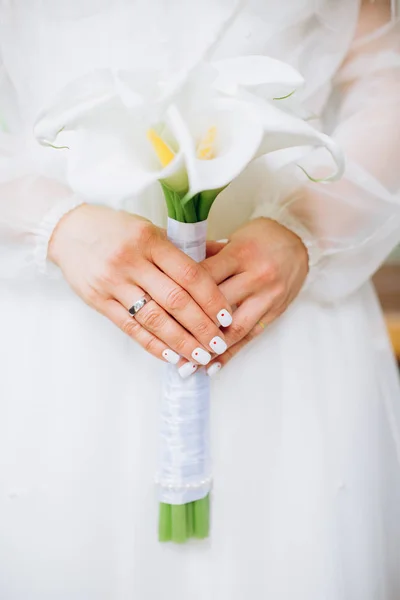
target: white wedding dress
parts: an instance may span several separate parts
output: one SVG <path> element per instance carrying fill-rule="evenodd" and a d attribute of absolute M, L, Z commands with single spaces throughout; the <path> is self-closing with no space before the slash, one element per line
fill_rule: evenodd
<path fill-rule="evenodd" d="M 2 127 L 0 151 L 0 600 L 248 600 L 399 600 L 400 591 L 400 390 L 395 366 L 379 306 L 369 279 L 400 238 L 400 23 L 394 19 L 378 31 L 359 38 L 348 61 L 341 65 L 353 41 L 360 8 L 358 0 L 247 0 L 0 0 L 0 114 Z M 223 193 L 211 215 L 210 236 L 224 238 L 239 225 L 255 215 L 271 216 L 302 233 L 313 262 L 309 282 L 288 311 L 212 380 L 212 432 L 214 471 L 211 538 L 181 546 L 157 543 L 157 500 L 154 482 L 157 448 L 157 415 L 162 365 L 74 295 L 55 267 L 46 264 L 46 244 L 58 219 L 77 202 L 78 191 L 70 188 L 65 169 L 66 152 L 39 147 L 31 132 L 36 118 L 66 84 L 98 68 L 153 72 L 160 78 L 186 74 L 201 58 L 261 54 L 273 55 L 298 67 L 307 81 L 300 95 L 306 109 L 320 118 L 314 122 L 333 136 L 348 155 L 345 179 L 332 185 L 305 183 L 300 170 L 280 152 L 254 164 Z M 143 196 L 108 202 L 165 224 L 164 203 L 157 184 Z M 324 166 L 325 154 L 302 147 L 301 155 L 310 172 Z"/>

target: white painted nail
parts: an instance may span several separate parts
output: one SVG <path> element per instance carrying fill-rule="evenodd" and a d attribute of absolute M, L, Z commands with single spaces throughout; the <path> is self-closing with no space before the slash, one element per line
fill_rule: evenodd
<path fill-rule="evenodd" d="M 179 362 L 180 358 L 180 356 L 175 352 L 170 349 L 165 349 L 162 353 L 162 355 L 166 361 L 174 365 L 175 365 Z"/>
<path fill-rule="evenodd" d="M 224 353 L 227 349 L 227 345 L 224 341 L 223 339 L 218 336 L 215 336 L 211 341 L 209 345 L 213 352 L 220 355 Z"/>
<path fill-rule="evenodd" d="M 186 362 L 188 363 L 183 364 L 178 370 L 180 376 L 184 379 L 188 378 L 191 375 L 197 371 L 197 365 L 191 362 Z"/>
<path fill-rule="evenodd" d="M 201 348 L 198 347 L 192 352 L 192 356 L 195 361 L 203 365 L 207 365 L 210 361 L 211 359 L 211 355 L 206 351 Z"/>
<path fill-rule="evenodd" d="M 222 327 L 226 327 L 230 326 L 232 323 L 232 317 L 230 313 L 226 310 L 223 309 L 217 314 L 217 318 Z"/>
<path fill-rule="evenodd" d="M 210 377 L 212 377 L 221 370 L 222 366 L 222 364 L 218 362 L 214 362 L 207 370 L 207 375 Z"/>

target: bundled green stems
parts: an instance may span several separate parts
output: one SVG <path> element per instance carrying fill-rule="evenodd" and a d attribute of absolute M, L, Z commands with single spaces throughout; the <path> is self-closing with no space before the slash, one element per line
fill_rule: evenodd
<path fill-rule="evenodd" d="M 210 498 L 208 494 L 205 498 L 196 501 L 181 505 L 175 505 L 160 503 L 159 520 L 159 542 L 165 542 L 184 543 L 191 538 L 202 539 L 207 538 L 209 534 L 210 510 Z"/>

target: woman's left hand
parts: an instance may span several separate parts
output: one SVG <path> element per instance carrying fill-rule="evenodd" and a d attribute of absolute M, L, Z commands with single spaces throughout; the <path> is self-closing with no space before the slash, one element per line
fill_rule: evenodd
<path fill-rule="evenodd" d="M 207 369 L 208 375 L 213 375 L 244 347 L 250 341 L 259 334 L 280 315 L 284 312 L 300 291 L 308 272 L 308 252 L 300 238 L 292 232 L 275 221 L 265 218 L 259 218 L 248 223 L 235 232 L 227 243 L 209 242 L 207 249 L 207 258 L 202 264 L 212 276 L 230 305 L 239 306 L 234 314 L 232 325 L 224 332 L 228 350 L 222 355 L 212 361 Z"/>

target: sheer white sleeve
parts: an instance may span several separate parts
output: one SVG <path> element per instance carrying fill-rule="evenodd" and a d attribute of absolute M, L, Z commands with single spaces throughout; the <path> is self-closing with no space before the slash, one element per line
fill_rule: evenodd
<path fill-rule="evenodd" d="M 351 293 L 369 279 L 400 239 L 400 21 L 386 24 L 357 37 L 347 59 L 338 72 L 329 106 L 331 110 L 330 118 L 325 119 L 326 129 L 345 151 L 347 164 L 345 176 L 341 181 L 330 184 L 310 182 L 293 162 L 274 175 L 281 181 L 271 188 L 278 190 L 274 198 L 264 191 L 253 216 L 265 216 L 273 218 L 292 229 L 302 237 L 309 249 L 311 269 L 308 292 L 324 301 L 334 301 Z M 323 177 L 327 169 L 331 169 L 323 152 L 316 151 L 295 161 L 309 173 Z M 380 10 L 376 5 L 372 10 Z"/>
<path fill-rule="evenodd" d="M 29 146 L 30 135 L 23 132 L 23 127 L 18 121 L 15 101 L 11 84 L 0 62 L 0 278 L 30 278 L 48 271 L 47 246 L 54 228 L 62 216 L 81 203 L 80 199 L 61 183 L 43 176 L 30 157 Z"/>

